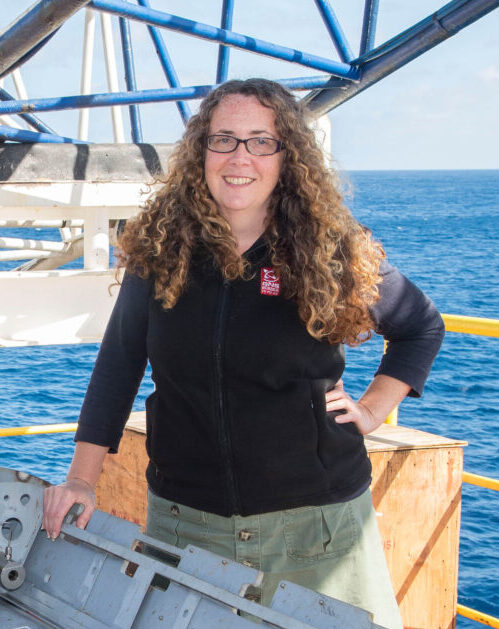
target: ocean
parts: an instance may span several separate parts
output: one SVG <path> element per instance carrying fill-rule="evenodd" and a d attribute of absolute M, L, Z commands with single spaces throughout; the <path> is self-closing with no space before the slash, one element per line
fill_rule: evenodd
<path fill-rule="evenodd" d="M 346 199 L 355 216 L 382 242 L 389 260 L 428 294 L 443 313 L 499 318 L 499 258 L 497 254 L 497 232 L 499 208 L 499 170 L 489 171 L 359 171 L 345 174 Z M 467 471 L 499 478 L 499 454 L 496 436 L 499 423 L 499 339 L 448 333 L 422 398 L 405 400 L 398 411 L 401 424 L 470 442 L 465 449 L 465 467 Z M 90 345 L 15 348 L 2 348 L 0 352 L 0 427 L 76 421 L 98 347 Z M 463 492 L 459 579 L 459 603 L 499 617 L 499 494 L 490 490 L 464 485 Z M 53 482 L 63 480 L 73 449 L 72 434 L 8 438 L 0 439 L 0 465 L 20 469 Z M 347 350 L 347 367 L 344 378 L 346 388 L 354 397 L 362 392 L 376 368 L 382 349 L 381 339 L 375 339 L 360 347 Z M 134 408 L 140 411 L 153 386 L 146 380 L 139 391 Z M 35 230 L 0 230 L 0 235 L 35 237 Z M 458 629 L 472 629 L 480 625 L 459 616 Z M 13 268 L 11 262 L 2 268 Z"/>

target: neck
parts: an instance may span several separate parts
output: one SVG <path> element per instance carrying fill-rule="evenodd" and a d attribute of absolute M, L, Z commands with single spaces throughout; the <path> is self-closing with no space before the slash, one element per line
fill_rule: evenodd
<path fill-rule="evenodd" d="M 249 216 L 244 212 L 239 213 L 235 213 L 229 216 L 225 216 L 231 228 L 232 233 L 236 240 L 238 253 L 241 254 L 248 250 L 251 246 L 261 235 L 265 229 L 265 214 L 257 216 Z"/>

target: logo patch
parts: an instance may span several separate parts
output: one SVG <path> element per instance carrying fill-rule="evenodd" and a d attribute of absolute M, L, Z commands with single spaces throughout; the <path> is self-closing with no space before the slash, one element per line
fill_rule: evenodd
<path fill-rule="evenodd" d="M 266 267 L 261 267 L 261 294 L 265 295 L 278 296 L 280 293 L 280 281 L 272 268 Z"/>

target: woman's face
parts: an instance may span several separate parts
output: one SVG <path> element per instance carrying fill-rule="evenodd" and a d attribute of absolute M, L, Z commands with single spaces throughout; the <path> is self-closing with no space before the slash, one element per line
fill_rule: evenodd
<path fill-rule="evenodd" d="M 265 156 L 256 156 L 249 153 L 244 144 L 240 143 L 235 151 L 230 153 L 217 153 L 206 149 L 205 158 L 205 176 L 208 187 L 223 216 L 230 222 L 237 219 L 236 215 L 245 212 L 247 220 L 263 223 L 266 215 L 270 197 L 278 181 L 283 158 L 283 152 Z M 276 132 L 274 111 L 270 108 L 262 106 L 255 97 L 236 94 L 226 96 L 212 112 L 208 135 L 221 134 L 234 136 L 240 139 L 255 137 L 268 137 L 280 140 Z"/>

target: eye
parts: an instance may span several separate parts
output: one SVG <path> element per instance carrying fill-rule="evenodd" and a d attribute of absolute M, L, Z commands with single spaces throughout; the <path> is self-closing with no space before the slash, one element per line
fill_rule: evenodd
<path fill-rule="evenodd" d="M 270 138 L 259 137 L 254 139 L 260 147 L 261 146 L 266 147 L 270 147 L 274 145 L 275 142 L 276 141 Z"/>
<path fill-rule="evenodd" d="M 212 145 L 216 147 L 222 147 L 226 146 L 231 145 L 233 144 L 234 140 L 231 136 L 214 136 L 212 140 Z"/>

